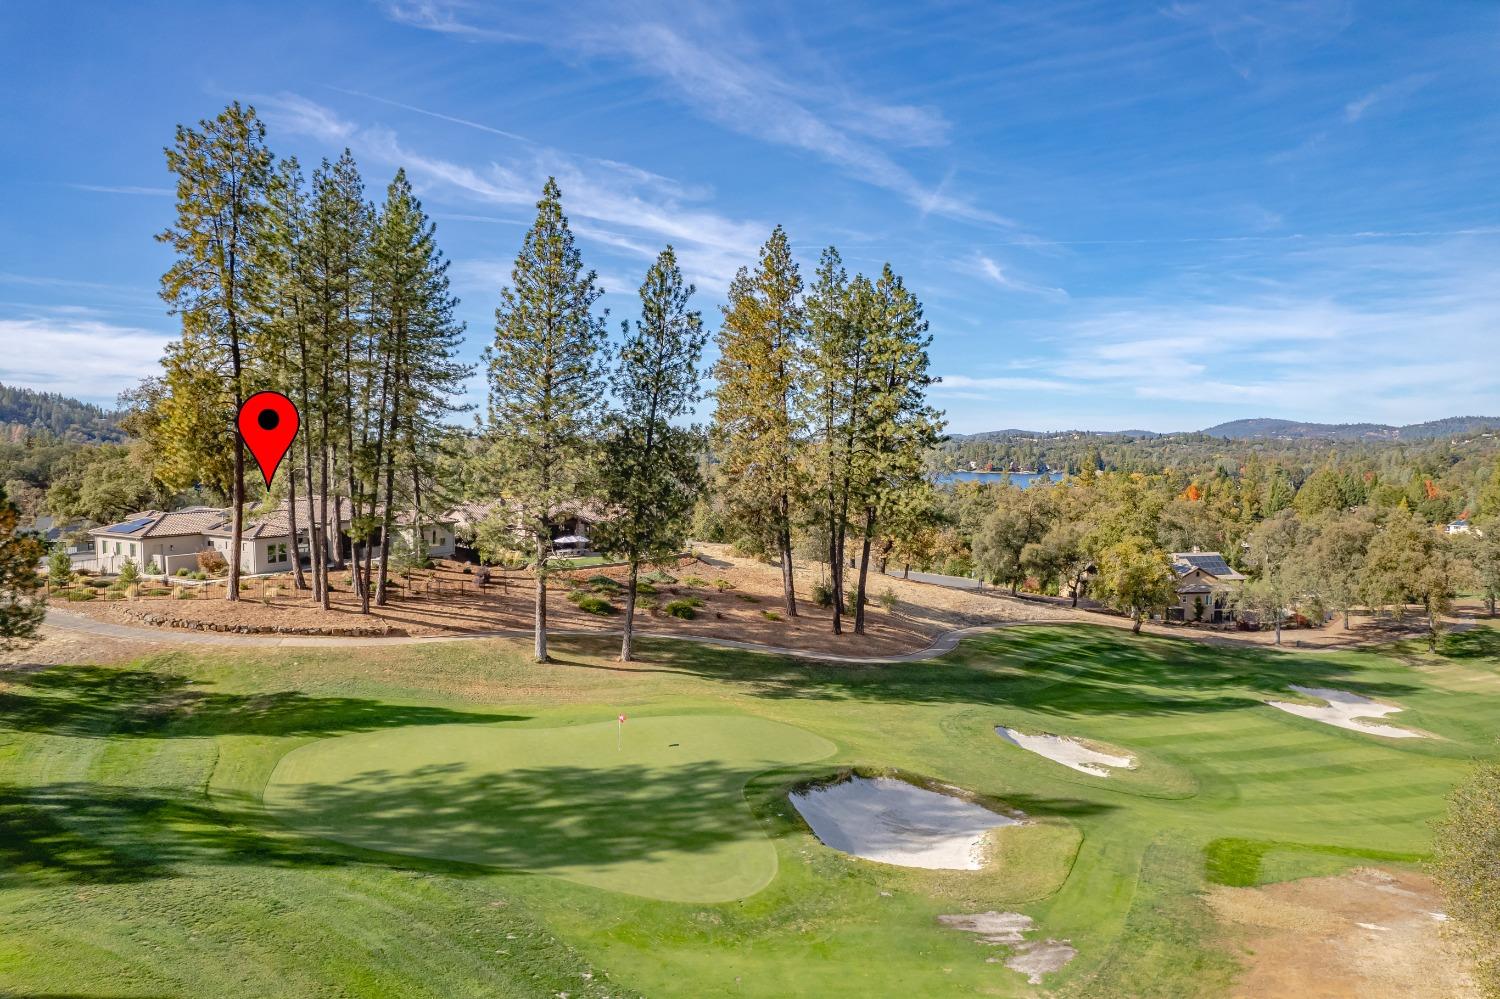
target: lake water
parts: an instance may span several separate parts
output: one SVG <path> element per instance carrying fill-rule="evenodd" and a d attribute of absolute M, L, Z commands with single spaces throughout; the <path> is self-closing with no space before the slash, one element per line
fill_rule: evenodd
<path fill-rule="evenodd" d="M 987 484 L 998 484 L 1008 480 L 1013 485 L 1023 489 L 1028 487 L 1037 479 L 1050 478 L 1054 483 L 1064 478 L 1064 473 L 1055 471 L 1047 473 L 1017 473 L 970 471 L 955 471 L 938 475 L 935 480 L 940 486 L 960 482 L 979 482 Z"/>

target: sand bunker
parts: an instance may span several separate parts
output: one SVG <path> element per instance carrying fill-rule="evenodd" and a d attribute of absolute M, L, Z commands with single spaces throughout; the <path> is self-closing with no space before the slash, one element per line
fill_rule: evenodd
<path fill-rule="evenodd" d="M 1135 769 L 1135 758 L 1128 756 L 1115 756 L 1094 750 L 1071 738 L 1048 734 L 1030 735 L 1002 726 L 997 726 L 995 730 L 1000 737 L 1024 749 L 1054 761 L 1077 771 L 1100 777 L 1113 776 L 1108 768 Z"/>
<path fill-rule="evenodd" d="M 937 917 L 940 923 L 951 928 L 976 934 L 984 944 L 1011 946 L 1013 954 L 1004 962 L 1008 968 L 1027 975 L 1030 984 L 1041 984 L 1043 975 L 1060 969 L 1078 954 L 1069 941 L 1052 939 L 1028 941 L 1024 935 L 1033 928 L 1034 923 L 1031 917 L 1021 913 L 989 911 L 982 913 L 963 915 L 941 915 Z"/>
<path fill-rule="evenodd" d="M 1313 688 L 1291 685 L 1290 689 L 1304 695 L 1326 701 L 1326 707 L 1279 701 L 1267 701 L 1271 706 L 1292 714 L 1350 730 L 1391 738 L 1423 738 L 1425 733 L 1394 726 L 1361 722 L 1360 718 L 1379 718 L 1404 710 L 1397 706 L 1382 704 L 1363 696 L 1327 688 Z"/>
<path fill-rule="evenodd" d="M 1018 824 L 1017 820 L 961 799 L 920 788 L 897 779 L 852 777 L 848 780 L 791 794 L 790 801 L 824 845 L 858 857 L 900 866 L 934 869 L 978 870 L 984 865 L 984 839 L 992 828 Z"/>

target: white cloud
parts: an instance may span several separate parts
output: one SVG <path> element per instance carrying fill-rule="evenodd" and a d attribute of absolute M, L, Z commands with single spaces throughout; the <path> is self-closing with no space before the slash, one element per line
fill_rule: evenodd
<path fill-rule="evenodd" d="M 427 155 L 405 145 L 391 128 L 358 126 L 323 106 L 293 93 L 259 99 L 267 118 L 280 128 L 328 141 L 334 138 L 350 146 L 358 156 L 405 167 L 415 183 L 435 185 L 482 203 L 531 209 L 549 172 L 556 177 L 563 192 L 565 208 L 580 235 L 644 260 L 652 260 L 667 242 L 676 246 L 686 275 L 711 294 L 721 291 L 739 266 L 753 262 L 759 246 L 772 229 L 769 224 L 731 219 L 695 204 L 707 192 L 625 163 L 569 155 L 561 151 L 532 146 L 508 160 L 475 167 Z"/>
<path fill-rule="evenodd" d="M 53 317 L 0 319 L 0 382 L 68 395 L 112 406 L 118 394 L 146 377 L 160 373 L 159 361 L 171 335 L 63 314 Z"/>
<path fill-rule="evenodd" d="M 1065 299 L 1069 294 L 1063 288 L 1045 286 L 1022 280 L 1013 276 L 992 258 L 982 253 L 976 253 L 970 266 L 972 270 L 992 283 L 1007 290 L 1053 298 Z"/>
<path fill-rule="evenodd" d="M 751 30 L 746 25 L 727 22 L 707 7 L 660 10 L 655 15 L 621 19 L 619 13 L 582 5 L 568 17 L 553 17 L 529 39 L 574 56 L 581 51 L 602 59 L 624 59 L 638 71 L 669 84 L 668 95 L 721 126 L 756 139 L 801 150 L 835 164 L 862 181 L 896 193 L 925 213 L 989 225 L 1010 226 L 1013 222 L 987 208 L 921 181 L 884 151 L 891 146 L 930 147 L 945 144 L 951 126 L 936 107 L 882 101 L 864 95 L 820 67 L 821 78 L 810 81 L 781 71 L 757 56 Z M 520 40 L 520 34 L 496 32 L 477 20 L 483 14 L 470 4 L 425 0 L 388 4 L 387 13 L 401 23 L 429 30 L 480 37 L 492 34 L 503 40 Z"/>
<path fill-rule="evenodd" d="M 125 185 L 103 185 L 79 183 L 69 183 L 64 186 L 74 189 L 94 193 L 100 193 L 147 196 L 170 196 L 174 194 L 173 189 L 160 187 Z"/>

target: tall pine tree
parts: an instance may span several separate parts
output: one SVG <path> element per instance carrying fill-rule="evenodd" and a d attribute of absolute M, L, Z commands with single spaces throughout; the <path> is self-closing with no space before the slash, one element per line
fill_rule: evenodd
<path fill-rule="evenodd" d="M 699 313 L 687 307 L 695 288 L 685 283 L 670 245 L 657 257 L 639 291 L 642 317 L 633 326 L 622 324 L 623 344 L 610 382 L 618 409 L 608 420 L 605 451 L 610 457 L 601 470 L 605 503 L 612 515 L 595 537 L 601 549 L 622 555 L 629 564 L 621 661 L 633 658 L 633 614 L 641 562 L 669 556 L 681 550 L 692 509 L 703 488 L 698 463 L 700 449 L 698 433 L 672 423 L 684 416 L 699 399 L 699 364 L 706 339 Z"/>
<path fill-rule="evenodd" d="M 785 231 L 778 225 L 764 246 L 754 273 L 742 268 L 731 283 L 722 326 L 716 337 L 720 357 L 713 367 L 716 405 L 711 438 L 719 479 L 719 488 L 731 518 L 745 527 L 765 549 L 778 552 L 782 568 L 784 599 L 788 615 L 797 616 L 791 544 L 794 511 L 801 483 L 797 460 L 803 435 L 794 397 L 801 339 L 805 336 L 805 314 L 801 299 L 802 283 Z"/>
<path fill-rule="evenodd" d="M 548 662 L 546 582 L 552 530 L 560 518 L 593 491 L 596 434 L 602 410 L 607 340 L 605 320 L 592 311 L 601 293 L 594 271 L 585 270 L 562 206 L 559 186 L 549 177 L 512 272 L 512 286 L 502 289 L 494 344 L 487 353 L 490 388 L 489 428 L 496 490 L 514 511 L 514 523 L 529 536 L 535 558 L 535 659 Z"/>
<path fill-rule="evenodd" d="M 194 458 L 230 454 L 229 489 L 232 519 L 227 599 L 238 600 L 245 493 L 245 451 L 233 429 L 235 413 L 247 394 L 246 378 L 254 321 L 254 263 L 266 216 L 273 157 L 264 142 L 264 127 L 253 110 L 234 102 L 214 119 L 201 121 L 197 129 L 178 126 L 174 145 L 165 150 L 169 170 L 176 175 L 176 222 L 157 238 L 171 246 L 178 257 L 161 279 L 161 295 L 182 319 L 182 343 L 167 357 L 167 383 L 172 392 L 186 395 L 176 400 L 166 432 L 190 466 Z"/>

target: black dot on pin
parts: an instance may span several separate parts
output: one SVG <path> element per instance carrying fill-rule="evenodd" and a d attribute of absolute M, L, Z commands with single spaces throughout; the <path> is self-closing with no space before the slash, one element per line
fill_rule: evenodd
<path fill-rule="evenodd" d="M 279 414 L 273 409 L 268 408 L 261 410 L 257 417 L 257 422 L 261 429 L 268 431 L 274 430 L 279 424 L 280 420 Z"/>

